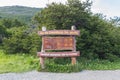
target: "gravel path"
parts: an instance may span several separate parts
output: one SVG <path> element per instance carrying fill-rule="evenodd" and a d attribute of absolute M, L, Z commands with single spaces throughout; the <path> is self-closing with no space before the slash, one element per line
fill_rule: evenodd
<path fill-rule="evenodd" d="M 120 70 L 115 70 L 109 71 L 111 70 L 103 71 L 94 71 L 84 70 L 86 71 L 82 71 L 77 73 L 56 73 L 42 72 L 33 71 L 29 72 L 21 73 L 12 73 L 0 74 L 0 80 L 120 80 Z"/>

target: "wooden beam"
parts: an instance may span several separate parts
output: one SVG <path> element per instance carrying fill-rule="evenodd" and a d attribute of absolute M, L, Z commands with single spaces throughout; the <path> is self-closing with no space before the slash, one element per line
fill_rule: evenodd
<path fill-rule="evenodd" d="M 36 54 L 40 57 L 75 57 L 80 56 L 80 52 L 39 52 Z"/>
<path fill-rule="evenodd" d="M 51 35 L 70 35 L 79 36 L 80 35 L 80 31 L 78 30 L 50 30 L 46 31 L 38 31 L 38 35 L 42 36 L 46 35 L 44 36 Z"/>

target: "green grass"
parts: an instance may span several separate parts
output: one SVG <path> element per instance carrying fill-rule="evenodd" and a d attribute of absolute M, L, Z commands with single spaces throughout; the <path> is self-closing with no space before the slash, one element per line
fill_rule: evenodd
<path fill-rule="evenodd" d="M 23 72 L 27 71 L 34 70 L 36 69 L 38 65 L 38 60 L 39 62 L 38 58 L 36 58 L 33 56 L 26 54 L 5 54 L 1 49 L 0 51 L 0 73 L 16 72 Z"/>
<path fill-rule="evenodd" d="M 46 69 L 44 70 L 43 71 L 58 72 L 78 72 L 84 70 L 116 70 L 120 69 L 120 60 L 113 62 L 111 62 L 107 60 L 97 60 L 99 59 L 95 60 L 85 60 L 87 59 L 83 60 L 85 59 L 80 59 L 79 62 L 78 61 L 76 65 L 71 65 L 70 63 L 66 64 L 68 63 L 64 64 L 59 64 L 55 63 L 55 61 L 54 60 L 46 61 Z M 41 68 L 38 68 L 40 69 L 40 72 L 41 70 L 42 72 Z"/>
<path fill-rule="evenodd" d="M 65 59 L 46 59 L 45 64 L 46 68 L 44 70 L 42 69 L 41 68 L 39 64 L 39 58 L 36 56 L 25 54 L 5 54 L 1 49 L 0 51 L 0 73 L 16 72 L 24 72 L 34 70 L 42 71 L 55 72 L 78 72 L 82 70 L 113 70 L 120 69 L 120 60 L 116 60 L 115 62 L 111 62 L 107 60 L 98 60 L 100 59 L 94 60 L 87 60 L 83 58 L 78 59 L 78 60 L 77 64 L 73 66 L 72 64 L 71 66 L 70 60 L 69 58 Z"/>
<path fill-rule="evenodd" d="M 117 60 L 113 62 L 111 62 L 107 60 L 97 60 L 99 59 L 96 60 L 92 61 L 94 60 L 89 60 L 83 61 L 77 64 L 80 66 L 81 66 L 82 69 L 91 70 L 115 70 L 120 69 L 120 60 L 117 61 Z"/>

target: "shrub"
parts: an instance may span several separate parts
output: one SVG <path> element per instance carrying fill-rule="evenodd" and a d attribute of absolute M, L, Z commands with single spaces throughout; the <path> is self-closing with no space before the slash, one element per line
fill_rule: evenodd
<path fill-rule="evenodd" d="M 20 28 L 15 27 L 8 30 L 8 31 L 10 34 L 10 36 L 9 37 L 4 39 L 3 42 L 3 47 L 5 51 L 6 49 L 7 53 L 33 53 L 33 54 L 37 52 L 38 48 L 39 50 L 40 48 L 41 41 L 39 40 L 41 40 L 39 36 L 38 36 L 36 32 L 33 31 L 32 33 L 31 30 L 28 34 L 27 30 L 28 32 L 28 28 L 27 28 L 23 26 L 24 27 L 18 27 Z"/>
<path fill-rule="evenodd" d="M 89 0 L 85 1 L 87 2 L 82 2 L 78 0 L 68 0 L 68 3 L 64 5 L 65 4 L 58 4 L 54 3 L 50 5 L 49 5 L 44 9 L 36 15 L 35 14 L 34 20 L 38 25 L 41 30 L 42 25 L 47 27 L 47 29 L 70 29 L 71 24 L 72 25 L 74 25 L 78 28 L 76 29 L 82 31 L 79 33 L 81 33 L 79 37 L 77 37 L 77 51 L 78 49 L 81 53 L 81 57 L 84 57 L 90 59 L 98 59 L 96 58 L 103 59 L 111 59 L 109 55 L 108 57 L 107 54 L 109 54 L 114 57 L 115 56 L 116 56 L 120 57 L 120 43 L 119 39 L 120 35 L 119 34 L 120 30 L 116 30 L 118 29 L 111 23 L 102 16 L 104 15 L 98 14 L 92 14 L 90 10 L 91 5 L 91 1 L 90 3 Z"/>

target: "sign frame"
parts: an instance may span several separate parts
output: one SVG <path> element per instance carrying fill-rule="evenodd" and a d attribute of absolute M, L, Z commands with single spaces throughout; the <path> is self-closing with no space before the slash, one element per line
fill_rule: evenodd
<path fill-rule="evenodd" d="M 52 56 L 52 58 L 56 57 L 60 58 L 65 57 L 71 57 L 71 61 L 72 65 L 76 64 L 76 57 L 79 56 L 80 56 L 80 52 L 78 51 L 76 51 L 76 41 L 75 37 L 80 35 L 80 31 L 78 30 L 73 30 L 74 29 L 75 28 L 72 28 L 73 26 L 71 28 L 72 30 L 56 30 L 38 31 L 38 35 L 41 36 L 42 36 L 42 43 L 41 52 L 37 52 L 37 54 L 40 60 L 41 68 L 43 69 L 45 68 L 44 61 L 44 60 L 47 56 L 47 58 L 51 58 Z M 56 52 L 45 52 L 50 50 L 69 50 L 69 53 L 68 51 Z M 71 43 L 72 45 L 72 46 L 70 45 Z M 65 47 L 67 46 L 68 48 Z M 71 40 L 73 41 L 70 41 Z"/>

